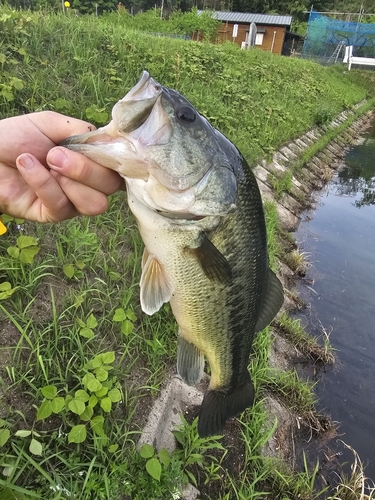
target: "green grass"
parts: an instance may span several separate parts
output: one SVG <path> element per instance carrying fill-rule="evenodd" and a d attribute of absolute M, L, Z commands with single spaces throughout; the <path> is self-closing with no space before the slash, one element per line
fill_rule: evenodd
<path fill-rule="evenodd" d="M 9 221 L 7 234 L 0 238 L 0 285 L 7 281 L 7 293 L 0 293 L 0 497 L 31 498 L 98 500 L 171 498 L 191 473 L 210 497 L 227 499 L 286 498 L 313 498 L 313 472 L 295 474 L 262 457 L 261 451 L 274 427 L 268 422 L 263 401 L 266 389 L 279 395 L 289 394 L 292 408 L 304 405 L 309 413 L 313 404 L 310 388 L 300 382 L 293 373 L 277 374 L 270 371 L 268 361 L 271 338 L 267 328 L 257 336 L 250 364 L 256 391 L 256 405 L 243 414 L 236 428 L 237 444 L 243 448 L 243 461 L 230 473 L 230 445 L 223 451 L 214 441 L 198 439 L 195 426 L 185 423 L 179 439 L 182 446 L 165 465 L 160 456 L 141 457 L 135 446 L 144 420 L 168 373 L 174 368 L 176 353 L 176 325 L 168 305 L 151 318 L 141 313 L 138 286 L 143 245 L 122 193 L 114 196 L 108 212 L 92 219 L 84 217 L 56 225 L 39 225 Z M 303 133 L 312 126 L 373 95 L 374 89 L 366 73 L 319 67 L 310 62 L 284 58 L 256 50 L 243 52 L 231 44 L 219 46 L 155 37 L 131 30 L 116 15 L 100 18 L 51 15 L 10 10 L 0 6 L 0 117 L 49 108 L 100 124 L 108 121 L 112 105 L 135 84 L 142 70 L 147 68 L 157 80 L 184 93 L 209 120 L 238 146 L 250 164 L 270 154 L 283 143 Z M 278 222 L 275 204 L 265 203 L 271 267 L 276 271 L 281 252 L 278 240 Z M 14 249 L 22 247 L 21 235 L 37 239 L 31 246 L 39 250 L 30 263 L 24 262 Z M 162 465 L 159 481 L 151 476 L 145 464 L 153 458 Z M 118 389 L 122 400 L 114 396 L 109 404 L 105 390 Z M 103 387 L 87 384 L 87 373 L 94 374 Z M 109 362 L 94 368 L 98 355 L 107 353 Z M 75 411 L 81 403 L 93 410 L 85 410 L 85 420 Z"/>
<path fill-rule="evenodd" d="M 374 91 L 370 81 L 357 71 L 343 73 L 341 67 L 319 67 L 308 61 L 280 57 L 260 50 L 242 51 L 232 44 L 213 46 L 209 44 L 153 37 L 114 22 L 112 18 L 45 16 L 38 14 L 9 13 L 4 7 L 0 19 L 2 38 L 0 46 L 2 66 L 1 85 L 9 87 L 14 100 L 8 102 L 5 93 L 0 101 L 0 115 L 16 114 L 23 110 L 55 109 L 79 117 L 93 116 L 93 109 L 104 109 L 108 116 L 114 103 L 134 85 L 142 70 L 146 69 L 159 81 L 182 92 L 213 124 L 234 141 L 250 163 L 269 155 L 284 142 L 298 136 L 308 128 L 321 120 L 321 109 L 329 109 L 333 117 L 344 109 L 348 109 Z M 96 114 L 100 124 L 107 121 L 107 117 Z M 24 86 L 18 90 L 11 82 L 18 77 L 17 87 Z"/>

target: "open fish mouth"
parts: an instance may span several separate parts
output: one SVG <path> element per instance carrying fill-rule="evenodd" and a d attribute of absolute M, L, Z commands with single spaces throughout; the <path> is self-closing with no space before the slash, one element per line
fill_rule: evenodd
<path fill-rule="evenodd" d="M 143 71 L 139 82 L 126 94 L 124 98 L 117 102 L 113 109 L 112 114 L 113 119 L 121 131 L 125 133 L 130 133 L 139 128 L 149 117 L 155 105 L 157 100 L 161 95 L 163 90 L 162 86 L 151 77 L 147 71 Z"/>
<path fill-rule="evenodd" d="M 87 133 L 70 137 L 60 144 L 72 150 L 81 153 L 96 162 L 118 172 L 126 180 L 128 189 L 136 189 L 140 199 L 150 209 L 171 219 L 198 220 L 207 216 L 221 216 L 233 211 L 236 206 L 237 183 L 232 166 L 220 148 L 213 128 L 205 118 L 199 114 L 188 100 L 176 91 L 161 85 L 144 70 L 138 83 L 120 100 L 113 107 L 111 121 L 108 125 Z"/>
<path fill-rule="evenodd" d="M 160 99 L 163 90 L 162 86 L 151 77 L 147 71 L 143 71 L 139 82 L 126 94 L 124 98 L 118 101 L 113 108 L 112 113 L 112 121 L 106 126 L 84 134 L 69 137 L 62 142 L 61 145 L 72 147 L 85 144 L 100 144 L 104 142 L 113 142 L 118 138 L 130 140 L 122 134 L 130 134 L 140 128 L 150 117 L 153 114 L 162 117 L 156 121 L 156 116 L 148 126 L 149 133 L 147 134 L 144 129 L 140 132 L 131 136 L 131 138 L 139 140 L 144 146 L 164 143 L 159 141 L 160 137 L 159 129 L 162 129 L 169 125 L 169 119 L 166 113 L 162 113 L 162 105 Z"/>
<path fill-rule="evenodd" d="M 101 164 L 119 172 L 124 177 L 147 179 L 152 162 L 148 161 L 144 152 L 146 147 L 158 145 L 164 145 L 168 143 L 173 133 L 172 126 L 169 118 L 162 105 L 161 98 L 163 87 L 151 77 L 148 72 L 144 70 L 138 83 L 119 101 L 114 106 L 112 112 L 112 121 L 106 126 L 84 134 L 72 136 L 59 143 L 72 150 L 83 154 Z"/>

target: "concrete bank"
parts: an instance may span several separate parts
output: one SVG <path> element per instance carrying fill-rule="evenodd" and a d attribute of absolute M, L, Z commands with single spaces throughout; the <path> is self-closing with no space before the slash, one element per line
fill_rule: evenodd
<path fill-rule="evenodd" d="M 276 204 L 281 226 L 285 231 L 296 231 L 300 220 L 298 215 L 308 206 L 311 193 L 315 190 L 320 189 L 324 186 L 339 165 L 339 160 L 344 156 L 347 147 L 353 144 L 353 140 L 369 126 L 374 116 L 374 112 L 368 112 L 358 118 L 340 133 L 325 147 L 309 159 L 305 165 L 300 166 L 301 157 L 329 132 L 344 127 L 346 122 L 351 120 L 356 111 L 344 111 L 328 125 L 314 128 L 295 140 L 288 143 L 277 151 L 270 162 L 264 160 L 253 169 L 254 173 L 257 179 L 264 200 L 274 201 Z M 276 196 L 272 179 L 281 178 L 293 171 L 290 189 L 279 196 Z"/>

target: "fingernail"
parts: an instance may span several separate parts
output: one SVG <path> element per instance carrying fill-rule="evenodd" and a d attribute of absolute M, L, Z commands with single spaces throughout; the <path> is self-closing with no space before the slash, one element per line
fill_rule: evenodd
<path fill-rule="evenodd" d="M 51 168 L 60 168 L 64 167 L 67 160 L 67 156 L 63 150 L 59 149 L 55 149 L 51 151 L 50 152 L 48 156 L 48 163 Z"/>
<path fill-rule="evenodd" d="M 26 169 L 30 169 L 34 167 L 34 160 L 32 156 L 26 153 L 21 155 L 18 158 L 18 162 L 22 167 Z"/>

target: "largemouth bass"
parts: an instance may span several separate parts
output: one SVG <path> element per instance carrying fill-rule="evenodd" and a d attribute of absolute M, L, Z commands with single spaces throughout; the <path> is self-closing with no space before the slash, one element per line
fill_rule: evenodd
<path fill-rule="evenodd" d="M 253 404 L 254 390 L 248 369 L 249 358 L 254 335 L 268 325 L 283 304 L 283 290 L 281 284 L 268 265 L 266 225 L 261 197 L 255 177 L 243 157 L 232 143 L 197 112 L 190 102 L 176 91 L 162 86 L 144 72 L 139 82 L 112 110 L 112 122 L 98 130 L 66 139 L 64 145 L 118 172 L 125 179 L 129 206 L 136 218 L 145 247 L 142 262 L 142 274 L 140 282 L 140 298 L 142 310 L 152 316 L 164 303 L 169 302 L 179 327 L 178 340 L 177 371 L 189 386 L 198 383 L 204 373 L 204 356 L 208 361 L 211 373 L 210 381 L 200 409 L 198 427 L 200 437 L 222 433 L 226 420 L 237 415 Z"/>

